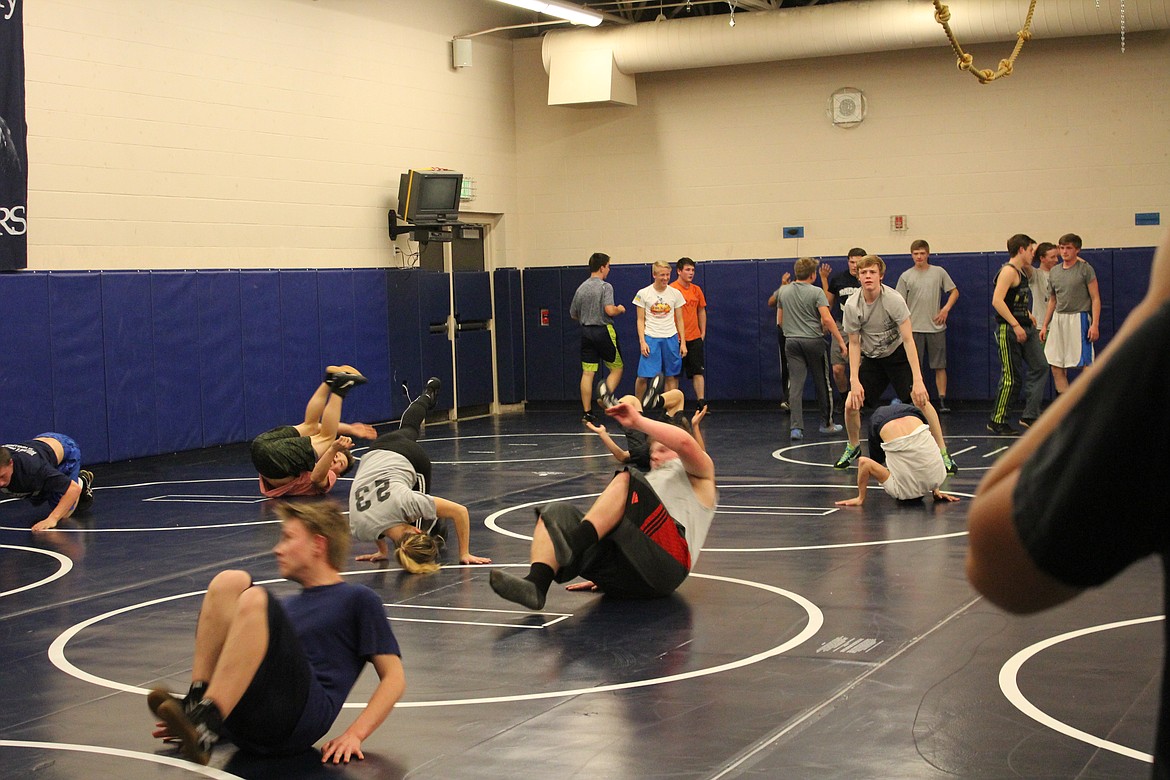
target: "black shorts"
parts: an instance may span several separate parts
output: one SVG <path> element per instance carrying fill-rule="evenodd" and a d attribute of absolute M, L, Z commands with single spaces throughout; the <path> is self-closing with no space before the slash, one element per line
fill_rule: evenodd
<path fill-rule="evenodd" d="M 420 445 L 406 434 L 400 431 L 392 431 L 378 437 L 369 447 L 370 451 L 379 450 L 386 450 L 402 455 L 410 462 L 417 476 L 416 483 L 413 489 L 425 493 L 432 491 L 432 465 L 429 457 Z"/>
<path fill-rule="evenodd" d="M 686 340 L 687 353 L 683 358 L 683 367 L 685 374 L 688 378 L 704 375 L 705 365 L 705 339 Z"/>
<path fill-rule="evenodd" d="M 883 440 L 880 433 L 882 428 L 888 423 L 894 420 L 906 417 L 916 417 L 925 424 L 929 424 L 922 411 L 915 406 L 905 403 L 895 403 L 875 409 L 870 419 L 869 448 L 870 458 L 885 466 L 885 454 L 883 446 Z"/>
<path fill-rule="evenodd" d="M 583 371 L 597 371 L 600 363 L 604 363 L 611 368 L 623 367 L 623 364 L 617 337 L 612 325 L 586 325 L 582 327 L 581 340 L 581 359 Z"/>
<path fill-rule="evenodd" d="M 892 385 L 898 400 L 909 401 L 913 382 L 913 373 L 904 346 L 900 344 L 889 356 L 882 358 L 873 358 L 862 356 L 859 368 L 859 378 L 864 394 L 864 407 L 871 410 L 881 405 L 881 397 L 888 386 Z"/>
<path fill-rule="evenodd" d="M 312 670 L 299 639 L 279 601 L 272 593 L 268 591 L 268 646 L 257 672 L 235 708 L 224 722 L 233 742 L 242 749 L 262 754 L 297 752 L 311 746 L 287 744 L 305 709 L 313 679 Z"/>
<path fill-rule="evenodd" d="M 666 547 L 673 547 L 679 554 L 679 542 L 685 552 L 686 545 L 682 530 L 666 512 L 656 494 L 640 473 L 629 470 L 630 484 L 624 517 L 611 532 L 583 554 L 579 575 L 593 581 L 605 594 L 630 598 L 646 598 L 663 597 L 672 594 L 686 578 L 690 571 Z M 584 514 L 574 506 L 561 502 L 555 502 L 540 509 L 538 513 L 545 523 L 555 523 L 569 533 L 584 519 Z M 563 570 L 558 572 L 557 582 L 564 582 L 576 576 L 574 572 L 562 578 Z"/>
<path fill-rule="evenodd" d="M 317 456 L 310 437 L 302 436 L 294 426 L 281 426 L 261 434 L 252 441 L 250 446 L 252 462 L 257 472 L 266 479 L 273 480 L 295 477 L 307 471 L 312 471 L 316 464 Z"/>

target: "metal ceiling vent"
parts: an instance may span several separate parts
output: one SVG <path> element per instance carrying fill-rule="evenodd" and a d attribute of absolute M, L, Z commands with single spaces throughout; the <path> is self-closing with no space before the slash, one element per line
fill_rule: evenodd
<path fill-rule="evenodd" d="M 866 107 L 865 97 L 862 91 L 852 87 L 845 87 L 835 91 L 830 97 L 828 113 L 834 125 L 845 128 L 851 128 L 861 124 L 865 117 Z"/>

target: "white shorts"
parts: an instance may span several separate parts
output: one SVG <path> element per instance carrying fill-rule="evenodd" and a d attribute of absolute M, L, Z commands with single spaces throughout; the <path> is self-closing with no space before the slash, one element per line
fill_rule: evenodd
<path fill-rule="evenodd" d="M 1053 314 L 1044 348 L 1045 356 L 1050 366 L 1065 368 L 1079 368 L 1091 364 L 1094 358 L 1094 348 L 1087 336 L 1091 320 L 1089 312 L 1057 313 Z"/>

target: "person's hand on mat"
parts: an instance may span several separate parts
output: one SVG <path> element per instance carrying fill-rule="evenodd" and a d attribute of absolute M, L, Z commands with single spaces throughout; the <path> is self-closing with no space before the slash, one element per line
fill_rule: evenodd
<path fill-rule="evenodd" d="M 570 584 L 565 587 L 565 591 L 576 591 L 599 592 L 600 590 L 598 586 L 592 581 L 585 581 L 583 582 Z"/>
<path fill-rule="evenodd" d="M 460 563 L 463 564 L 477 565 L 482 564 L 489 564 L 493 561 L 490 558 L 477 556 L 469 553 L 468 554 L 460 557 Z"/>
<path fill-rule="evenodd" d="M 348 763 L 352 757 L 364 761 L 364 755 L 361 750 L 361 741 L 347 732 L 327 742 L 322 748 L 322 763 L 327 763 L 331 761 L 335 764 Z"/>
<path fill-rule="evenodd" d="M 388 553 L 380 552 L 359 555 L 355 557 L 355 561 L 364 562 L 379 562 L 388 560 Z"/>
<path fill-rule="evenodd" d="M 31 529 L 34 532 L 40 532 L 49 530 L 55 528 L 59 522 L 55 519 L 51 518 L 46 518 L 33 525 Z"/>
<path fill-rule="evenodd" d="M 935 501 L 957 502 L 961 501 L 959 497 L 951 494 L 941 492 L 937 489 L 935 489 L 932 494 Z"/>
<path fill-rule="evenodd" d="M 838 506 L 862 506 L 865 500 L 859 496 L 850 499 L 834 502 Z"/>

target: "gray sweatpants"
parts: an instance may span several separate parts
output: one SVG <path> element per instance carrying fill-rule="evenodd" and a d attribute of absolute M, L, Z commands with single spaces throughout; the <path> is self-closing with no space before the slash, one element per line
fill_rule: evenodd
<path fill-rule="evenodd" d="M 819 425 L 823 426 L 831 424 L 833 409 L 833 394 L 829 384 L 830 376 L 827 345 L 823 338 L 800 338 L 788 337 L 786 341 L 785 348 L 789 365 L 789 388 L 790 424 L 792 428 L 803 428 L 803 395 L 806 378 L 811 374 L 819 409 Z"/>

